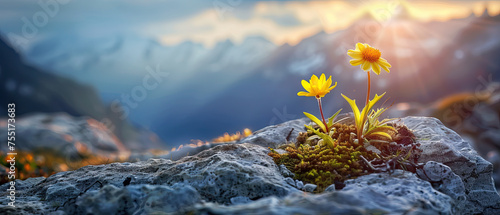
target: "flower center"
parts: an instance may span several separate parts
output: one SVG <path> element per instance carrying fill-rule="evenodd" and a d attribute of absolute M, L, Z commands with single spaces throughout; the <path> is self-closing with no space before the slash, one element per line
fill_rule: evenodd
<path fill-rule="evenodd" d="M 367 47 L 362 51 L 363 59 L 364 59 L 370 62 L 376 62 L 381 56 L 381 52 L 377 49 L 371 47 Z"/>

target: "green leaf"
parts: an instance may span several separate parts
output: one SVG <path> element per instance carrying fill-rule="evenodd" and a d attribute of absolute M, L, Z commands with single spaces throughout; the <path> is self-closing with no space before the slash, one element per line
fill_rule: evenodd
<path fill-rule="evenodd" d="M 320 132 L 318 131 L 320 130 L 313 129 L 311 126 L 305 125 L 306 128 L 313 131 L 314 133 L 323 139 L 323 140 L 327 145 L 330 148 L 334 148 L 335 146 L 335 142 L 332 137 L 327 134 Z"/>
<path fill-rule="evenodd" d="M 317 124 L 323 131 L 327 132 L 326 129 L 326 128 L 323 122 L 313 115 L 306 112 L 303 112 L 306 117 L 307 117 Z"/>
<path fill-rule="evenodd" d="M 342 94 L 341 94 L 351 107 L 353 111 L 355 120 L 356 128 L 359 135 L 359 132 L 363 132 L 363 136 L 371 128 L 378 125 L 378 116 L 383 113 L 384 110 L 379 110 L 370 112 L 373 107 L 385 94 L 385 92 L 380 96 L 376 94 L 373 100 L 369 100 L 368 104 L 363 108 L 361 112 L 360 111 L 356 104 L 355 100 L 353 100 Z M 370 113 L 370 116 L 367 114 Z"/>
<path fill-rule="evenodd" d="M 392 140 L 392 138 L 388 133 L 384 132 L 374 132 L 369 135 L 371 136 L 376 136 L 376 135 L 385 137 L 391 140 Z"/>
<path fill-rule="evenodd" d="M 384 132 L 388 130 L 395 132 L 397 132 L 395 128 L 391 126 L 383 125 L 379 126 L 374 126 L 368 129 L 370 130 L 367 130 L 366 135 L 369 135 L 374 132 Z"/>
<path fill-rule="evenodd" d="M 364 126 L 360 125 L 362 121 L 361 115 L 360 111 L 355 102 L 355 100 L 353 100 L 342 94 L 341 94 L 344 98 L 349 104 L 350 105 L 352 110 L 354 114 L 355 122 L 357 128 L 360 129 Z"/>
<path fill-rule="evenodd" d="M 327 124 L 329 128 L 331 128 L 333 124 L 333 121 L 338 114 L 343 110 L 341 109 L 339 110 L 328 119 L 328 123 Z"/>
<path fill-rule="evenodd" d="M 380 96 L 376 94 L 373 100 L 369 100 L 368 104 L 363 109 L 361 115 L 363 116 L 367 116 L 369 112 L 373 107 L 385 94 L 385 92 L 381 95 Z"/>

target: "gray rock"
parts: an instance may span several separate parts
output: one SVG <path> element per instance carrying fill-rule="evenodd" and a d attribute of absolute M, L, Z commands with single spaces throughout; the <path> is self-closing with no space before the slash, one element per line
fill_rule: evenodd
<path fill-rule="evenodd" d="M 281 164 L 280 166 L 279 164 L 279 170 L 282 175 L 286 177 L 294 177 L 295 175 L 295 174 L 291 172 L 291 171 L 287 169 L 285 165 Z"/>
<path fill-rule="evenodd" d="M 201 200 L 199 193 L 192 186 L 181 184 L 176 184 L 171 187 L 159 185 L 135 185 L 119 188 L 113 185 L 106 185 L 101 189 L 88 192 L 77 198 L 75 205 L 70 205 L 64 208 L 65 212 L 69 214 L 94 214 L 98 215 L 121 214 L 148 214 L 161 212 L 162 213 L 181 212 L 182 209 L 200 202 Z"/>
<path fill-rule="evenodd" d="M 267 155 L 268 149 L 256 145 L 244 143 L 246 144 L 230 144 L 217 146 L 211 149 L 203 151 L 195 156 L 186 157 L 170 165 L 163 165 L 159 167 L 152 182 L 156 184 L 171 184 L 179 182 L 185 182 L 196 188 L 206 201 L 210 201 L 227 204 L 230 203 L 230 198 L 238 196 L 245 196 L 251 199 L 256 199 L 272 195 L 283 196 L 292 191 L 299 191 L 286 183 L 284 177 L 279 173 L 279 169 L 270 156 Z"/>
<path fill-rule="evenodd" d="M 490 153 L 500 153 L 500 93 L 499 89 L 500 83 L 496 82 L 492 82 L 484 86 L 483 90 L 471 93 L 468 97 L 460 99 L 461 96 L 456 97 L 452 95 L 446 103 L 441 100 L 437 101 L 433 104 L 424 106 L 413 103 L 402 103 L 394 105 L 391 109 L 386 112 L 390 117 L 413 116 L 438 116 L 444 124 L 461 135 L 478 153 L 481 156 L 493 164 L 493 172 L 497 190 L 500 189 L 500 165 L 494 160 L 488 159 L 494 156 Z"/>
<path fill-rule="evenodd" d="M 306 184 L 304 185 L 303 190 L 306 192 L 314 192 L 314 191 L 317 187 L 317 185 L 311 184 L 307 183 L 309 184 Z"/>
<path fill-rule="evenodd" d="M 51 209 L 45 202 L 40 201 L 40 197 L 32 195 L 34 191 L 33 187 L 38 187 L 36 186 L 46 179 L 43 177 L 38 177 L 36 178 L 29 178 L 25 180 L 16 180 L 15 183 L 16 192 L 15 197 L 15 204 L 16 208 L 14 208 L 7 206 L 7 201 L 6 196 L 8 195 L 6 191 L 3 195 L 5 199 L 1 201 L 0 208 L 0 214 L 24 214 L 28 215 L 37 214 L 42 214 Z M 0 185 L 0 190 L 5 192 L 9 187 L 9 183 L 5 183 L 7 184 Z"/>
<path fill-rule="evenodd" d="M 295 180 L 293 178 L 287 177 L 286 179 L 285 177 L 285 182 L 290 185 L 295 187 L 296 185 Z"/>
<path fill-rule="evenodd" d="M 219 145 L 223 145 L 224 144 L 216 143 L 212 143 L 208 144 L 196 147 L 187 146 L 183 147 L 182 148 L 175 151 L 172 151 L 167 154 L 159 156 L 160 157 L 148 156 L 141 158 L 138 159 L 140 160 L 147 160 L 151 158 L 156 158 L 169 159 L 173 161 L 176 161 L 188 156 L 196 155 L 202 151 L 212 148 Z"/>
<path fill-rule="evenodd" d="M 16 181 L 20 188 L 16 200 L 16 212 L 22 214 L 38 214 L 52 212 L 63 214 L 103 213 L 127 212 L 153 213 L 158 212 L 183 214 L 187 213 L 198 214 L 310 214 L 327 213 L 362 214 L 383 213 L 396 214 L 499 214 L 500 198 L 493 185 L 491 164 L 480 157 L 469 144 L 434 118 L 416 117 L 408 117 L 401 120 L 414 132 L 423 151 L 419 161 L 426 164 L 419 173 L 420 179 L 415 174 L 398 170 L 391 174 L 386 173 L 372 174 L 346 181 L 346 187 L 342 190 L 336 191 L 331 185 L 324 194 L 305 194 L 293 186 L 301 187 L 297 181 L 285 178 L 280 169 L 267 154 L 268 148 L 249 143 L 217 145 L 192 156 L 184 156 L 175 161 L 163 159 L 152 159 L 135 163 L 117 163 L 95 166 L 87 166 L 75 171 L 58 173 L 46 179 L 36 178 L 23 181 Z M 270 137 L 267 143 L 260 139 L 260 145 L 269 146 L 287 143 Z M 3 200 L 0 204 L 0 212 L 13 212 Z M 308 184 L 302 187 L 305 191 L 312 192 L 316 189 L 315 185 Z M 0 195 L 5 195 L 8 184 L 0 185 Z M 283 129 L 272 128 L 275 133 L 274 137 L 280 136 Z M 128 178 L 132 178 L 129 186 L 124 186 L 124 181 Z M 168 195 L 175 199 L 166 201 Z"/>
<path fill-rule="evenodd" d="M 393 174 L 372 174 L 360 177 L 355 180 L 348 180 L 345 182 L 346 186 L 343 190 L 336 192 L 347 193 L 354 195 L 359 194 L 353 198 L 345 198 L 344 203 L 355 205 L 358 202 L 363 202 L 362 198 L 371 199 L 363 203 L 363 207 L 369 209 L 380 209 L 387 208 L 392 214 L 406 211 L 411 211 L 414 205 L 419 205 L 419 209 L 430 209 L 429 212 L 451 214 L 451 207 L 452 199 L 448 196 L 434 190 L 429 182 L 417 178 L 415 174 L 406 172 L 397 169 Z M 358 197 L 358 200 L 353 199 Z"/>
<path fill-rule="evenodd" d="M 192 187 L 201 195 L 201 199 L 208 202 L 215 202 L 223 204 L 230 204 L 233 197 L 246 197 L 250 199 L 257 199 L 273 195 L 282 197 L 292 192 L 300 192 L 294 187 L 286 183 L 284 178 L 279 172 L 279 168 L 268 154 L 267 149 L 253 144 L 229 144 L 227 145 L 220 145 L 202 152 L 194 156 L 189 156 L 176 161 L 161 159 L 152 159 L 135 163 L 116 163 L 94 166 L 87 166 L 74 171 L 61 172 L 43 180 L 33 179 L 38 183 L 16 180 L 21 184 L 26 184 L 23 188 L 23 193 L 19 193 L 21 199 L 31 197 L 26 204 L 19 203 L 20 210 L 33 211 L 29 202 L 36 202 L 41 204 L 38 208 L 54 210 L 59 207 L 74 204 L 74 200 L 88 192 L 98 195 L 92 191 L 102 190 L 101 185 L 112 185 L 117 188 L 122 188 L 124 182 L 128 177 L 132 177 L 131 185 L 144 185 L 151 184 L 171 186 L 177 183 L 183 183 Z M 7 184 L 3 184 L 0 193 L 6 195 Z M 6 201 L 1 201 L 0 206 L 0 211 L 6 208 Z M 112 191 L 106 191 L 103 195 Z"/>
<path fill-rule="evenodd" d="M 333 185 L 328 186 L 325 190 L 324 192 L 331 192 L 336 191 L 335 184 L 331 184 Z"/>
<path fill-rule="evenodd" d="M 496 209 L 500 214 L 500 198 L 494 186 L 492 178 L 492 164 L 485 160 L 465 141 L 455 132 L 444 126 L 438 119 L 427 117 L 406 117 L 401 120 L 407 127 L 413 131 L 417 138 L 417 142 L 421 144 L 420 148 L 423 150 L 419 162 L 436 161 L 450 167 L 454 174 L 458 175 L 463 182 L 465 188 L 466 200 L 463 205 L 461 213 L 466 214 L 472 214 L 481 213 L 488 209 Z M 442 184 L 439 189 L 456 190 L 456 187 L 444 188 L 447 184 Z M 461 196 L 458 192 L 455 196 Z"/>
<path fill-rule="evenodd" d="M 302 190 L 304 187 L 304 183 L 302 181 L 298 180 L 296 180 L 296 184 L 295 182 L 297 189 Z"/>
<path fill-rule="evenodd" d="M 21 117 L 16 119 L 16 150 L 31 151 L 39 149 L 50 150 L 56 154 L 61 154 L 72 160 L 77 160 L 84 155 L 89 154 L 108 156 L 113 155 L 128 154 L 128 150 L 112 132 L 97 121 L 88 117 L 74 117 L 64 113 L 44 114 L 33 114 Z M 0 130 L 6 130 L 6 118 L 0 121 Z M 7 143 L 0 145 L 0 151 L 7 151 Z M 0 132 L 0 138 L 6 139 L 7 132 Z"/>
<path fill-rule="evenodd" d="M 286 138 L 288 137 L 290 142 L 295 142 L 299 132 L 305 131 L 304 124 L 308 124 L 312 121 L 306 118 L 299 119 L 290 121 L 277 125 L 269 126 L 254 132 L 253 134 L 236 142 L 237 143 L 250 143 L 266 147 L 276 148 L 279 146 L 287 143 Z M 188 146 L 176 151 L 170 152 L 169 154 L 160 156 L 160 158 L 168 159 L 173 160 L 178 160 L 182 158 L 190 155 L 194 155 L 198 153 L 207 149 L 212 148 L 218 145 L 223 145 L 220 143 L 209 143 L 211 144 L 204 145 L 197 147 L 192 147 Z M 293 177 L 293 174 L 284 167 L 282 174 L 286 177 Z M 284 150 L 276 149 L 278 151 L 284 152 Z M 143 158 L 139 158 L 139 160 L 144 160 Z"/>
<path fill-rule="evenodd" d="M 287 143 L 287 137 L 289 138 L 288 141 L 295 142 L 297 137 L 300 132 L 306 131 L 304 125 L 304 124 L 308 124 L 312 121 L 306 118 L 302 118 L 282 123 L 283 124 L 269 126 L 255 132 L 251 135 L 239 141 L 241 143 L 250 143 L 266 147 L 276 148 L 279 146 Z"/>
<path fill-rule="evenodd" d="M 238 197 L 234 197 L 230 199 L 231 204 L 236 205 L 241 204 L 245 204 L 251 202 L 251 201 L 248 197 L 240 196 L 236 196 Z"/>
<path fill-rule="evenodd" d="M 343 190 L 331 192 L 326 192 L 322 194 L 313 194 L 305 195 L 298 193 L 294 193 L 289 195 L 284 198 L 269 197 L 255 201 L 245 205 L 231 206 L 226 206 L 218 204 L 210 204 L 196 205 L 192 212 L 196 214 L 452 214 L 452 199 L 448 196 L 433 189 L 429 182 L 420 179 L 414 174 L 397 170 L 393 174 L 383 173 L 367 175 L 346 182 L 346 186 Z"/>
<path fill-rule="evenodd" d="M 463 206 L 466 201 L 465 186 L 461 179 L 458 175 L 454 174 L 450 167 L 438 162 L 430 161 L 424 165 L 423 169 L 417 169 L 417 172 L 420 177 L 421 178 L 435 184 L 434 188 L 439 191 L 451 197 L 454 201 L 453 205 L 456 211 L 463 211 Z"/>
<path fill-rule="evenodd" d="M 62 181 L 56 184 L 52 184 L 47 186 L 47 189 L 45 194 L 46 196 L 45 200 L 53 202 L 53 204 L 59 205 L 63 205 L 68 199 L 76 196 L 80 193 L 80 189 L 76 188 L 75 184 L 69 183 L 68 181 L 64 181 L 60 180 Z"/>

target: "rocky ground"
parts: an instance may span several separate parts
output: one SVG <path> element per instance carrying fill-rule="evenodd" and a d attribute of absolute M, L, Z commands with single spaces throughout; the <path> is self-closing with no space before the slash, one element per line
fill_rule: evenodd
<path fill-rule="evenodd" d="M 414 116 L 430 116 L 435 117 L 442 121 L 444 125 L 460 134 L 462 138 L 468 141 L 474 150 L 485 159 L 493 164 L 494 168 L 493 178 L 496 183 L 496 188 L 500 189 L 500 82 L 493 82 L 474 92 L 462 93 L 454 94 L 427 105 L 411 104 L 398 104 L 393 108 L 388 111 L 390 117 L 399 117 L 411 115 Z"/>
<path fill-rule="evenodd" d="M 77 117 L 62 113 L 31 113 L 16 118 L 16 138 L 15 142 L 19 160 L 16 166 L 18 171 L 16 177 L 23 179 L 36 176 L 48 176 L 56 172 L 72 170 L 91 164 L 95 165 L 120 161 L 127 161 L 134 157 L 145 157 L 146 160 L 152 156 L 150 149 L 161 150 L 166 148 L 154 133 L 138 129 L 131 133 L 131 137 L 124 142 L 102 123 L 90 117 Z M 7 144 L 0 144 L 0 155 L 0 183 L 6 182 L 8 173 L 6 154 L 9 150 Z M 7 118 L 1 118 L 0 123 L 0 130 L 7 130 Z M 0 139 L 7 139 L 7 132 L 1 132 Z"/>
<path fill-rule="evenodd" d="M 286 169 L 276 165 L 268 154 L 268 147 L 275 147 L 294 140 L 299 132 L 304 130 L 303 124 L 308 122 L 304 119 L 294 120 L 279 125 L 267 127 L 236 143 L 200 147 L 190 151 L 190 156 L 176 155 L 176 159 L 151 159 L 134 163 L 117 163 L 94 166 L 87 166 L 74 171 L 61 172 L 46 178 L 40 177 L 16 182 L 16 208 L 7 207 L 7 201 L 1 201 L 0 213 L 9 214 L 193 214 L 365 214 L 500 214 L 500 197 L 495 189 L 492 177 L 492 164 L 485 160 L 472 148 L 470 144 L 435 118 L 421 117 L 405 117 L 399 121 L 412 129 L 423 151 L 419 162 L 426 164 L 416 174 L 399 170 L 391 173 L 381 173 L 371 174 L 347 181 L 345 189 L 337 190 L 330 186 L 324 193 L 314 194 L 315 185 L 293 180 Z M 0 186 L 1 195 L 7 196 L 8 183 Z"/>

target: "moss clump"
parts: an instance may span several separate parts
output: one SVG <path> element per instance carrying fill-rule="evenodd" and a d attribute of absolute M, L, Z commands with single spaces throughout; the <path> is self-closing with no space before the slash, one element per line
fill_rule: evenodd
<path fill-rule="evenodd" d="M 371 160 L 377 158 L 376 154 L 365 149 L 362 144 L 358 144 L 350 140 L 350 132 L 357 132 L 353 125 L 335 124 L 333 130 L 336 130 L 331 137 L 335 140 L 336 145 L 332 150 L 324 144 L 318 144 L 318 139 L 309 137 L 313 136 L 312 132 L 304 132 L 300 134 L 296 145 L 286 145 L 285 150 L 288 152 L 283 154 L 276 153 L 273 149 L 269 154 L 278 165 L 284 164 L 290 170 L 295 174 L 295 179 L 303 181 L 307 183 L 312 183 L 318 186 L 317 191 L 321 192 L 327 187 L 333 184 L 341 183 L 348 179 L 354 178 L 368 173 L 368 169 L 363 164 L 360 155 Z"/>
<path fill-rule="evenodd" d="M 332 129 L 330 135 L 335 142 L 334 148 L 330 148 L 325 144 L 318 144 L 320 138 L 314 135 L 312 131 L 304 132 L 300 133 L 296 143 L 283 146 L 279 148 L 285 149 L 286 153 L 280 154 L 272 149 L 269 154 L 278 165 L 284 165 L 295 174 L 295 179 L 318 185 L 316 192 L 321 192 L 329 186 L 335 184 L 337 188 L 342 188 L 343 182 L 348 179 L 352 179 L 357 177 L 375 172 L 379 172 L 377 168 L 378 164 L 387 164 L 387 162 L 392 162 L 404 164 L 405 161 L 412 162 L 418 159 L 418 152 L 414 143 L 414 135 L 404 126 L 394 126 L 398 132 L 392 134 L 394 142 L 385 144 L 379 144 L 376 146 L 382 152 L 379 154 L 367 150 L 363 144 L 359 144 L 351 138 L 351 134 L 356 132 L 354 125 L 334 124 Z M 407 169 L 404 165 L 395 165 L 394 168 Z"/>

